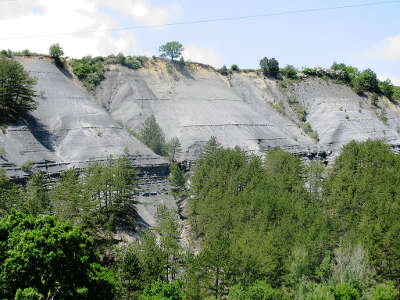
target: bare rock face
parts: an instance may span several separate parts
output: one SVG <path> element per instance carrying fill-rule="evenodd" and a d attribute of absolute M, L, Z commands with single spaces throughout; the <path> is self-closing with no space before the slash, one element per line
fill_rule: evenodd
<path fill-rule="evenodd" d="M 230 78 L 222 76 L 213 69 L 194 64 L 184 67 L 167 65 L 164 61 L 157 61 L 145 68 L 135 71 L 122 67 L 111 68 L 106 74 L 106 78 L 97 90 L 95 97 L 99 103 L 107 107 L 113 119 L 121 121 L 127 126 L 138 131 L 146 118 L 153 114 L 165 133 L 167 138 L 178 137 L 184 150 L 181 160 L 192 160 L 196 158 L 203 144 L 213 135 L 224 147 L 232 147 L 239 146 L 244 149 L 254 152 L 268 149 L 275 146 L 279 146 L 286 150 L 297 153 L 309 151 L 316 151 L 317 145 L 298 128 L 293 122 L 277 113 L 271 106 L 266 104 L 266 99 L 271 97 L 275 91 L 259 76 L 251 77 L 238 74 Z"/>
<path fill-rule="evenodd" d="M 162 203 L 175 208 L 176 204 L 168 192 L 168 163 L 127 132 L 126 127 L 139 132 L 146 118 L 153 114 L 165 133 L 167 139 L 178 137 L 182 145 L 183 152 L 179 159 L 191 162 L 197 158 L 204 144 L 213 136 L 225 147 L 239 147 L 254 153 L 264 152 L 273 147 L 278 146 L 289 152 L 308 157 L 323 156 L 335 157 L 343 145 L 352 140 L 382 139 L 395 148 L 400 148 L 400 118 L 399 107 L 382 96 L 374 106 L 367 95 L 361 97 L 346 86 L 336 84 L 332 81 L 310 77 L 288 82 L 268 79 L 259 73 L 236 72 L 224 77 L 211 67 L 193 63 L 182 66 L 159 59 L 149 60 L 146 66 L 138 70 L 131 70 L 125 67 L 113 65 L 107 66 L 106 77 L 92 96 L 66 71 L 58 69 L 50 59 L 37 57 L 17 58 L 31 74 L 38 79 L 36 88 L 40 96 L 38 109 L 27 118 L 0 131 L 0 167 L 6 170 L 8 176 L 16 178 L 27 176 L 20 168 L 27 161 L 34 162 L 34 169 L 55 173 L 73 167 L 82 167 L 91 162 L 127 155 L 141 171 L 141 190 L 138 210 L 144 224 L 153 225 L 157 205 Z"/>
<path fill-rule="evenodd" d="M 97 104 L 65 74 L 54 65 L 51 60 L 44 58 L 20 58 L 19 60 L 30 74 L 38 79 L 36 89 L 42 95 L 38 98 L 39 106 L 25 121 L 10 125 L 7 130 L 6 134 L 0 134 L 0 148 L 3 144 L 6 152 L 6 158 L 9 164 L 20 166 L 27 161 L 32 161 L 38 164 L 46 163 L 48 167 L 53 168 L 79 167 L 89 162 L 94 161 L 104 160 L 111 156 L 118 157 L 127 153 L 141 166 L 164 164 L 167 162 L 158 156 L 128 133 L 112 119 L 106 110 Z M 12 168 L 5 168 L 14 176 Z"/>

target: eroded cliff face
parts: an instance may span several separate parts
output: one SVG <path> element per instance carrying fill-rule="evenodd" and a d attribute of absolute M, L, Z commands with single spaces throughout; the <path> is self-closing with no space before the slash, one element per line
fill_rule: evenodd
<path fill-rule="evenodd" d="M 175 207 L 173 199 L 168 194 L 168 163 L 127 132 L 126 127 L 138 132 L 145 119 L 153 113 L 168 139 L 178 137 L 181 142 L 183 151 L 179 160 L 194 161 L 201 151 L 203 145 L 213 135 L 225 147 L 237 146 L 255 153 L 265 152 L 272 147 L 278 146 L 290 152 L 309 157 L 322 156 L 334 157 L 340 150 L 341 146 L 352 140 L 383 139 L 395 148 L 400 146 L 399 107 L 385 98 L 380 98 L 377 106 L 372 105 L 370 99 L 358 96 L 349 87 L 316 78 L 309 78 L 296 81 L 283 81 L 271 80 L 258 73 L 236 72 L 228 76 L 223 76 L 208 66 L 193 63 L 181 66 L 159 59 L 150 59 L 144 68 L 133 70 L 117 65 L 107 65 L 105 79 L 91 96 L 70 73 L 56 67 L 50 59 L 37 57 L 25 58 L 17 58 L 31 74 L 38 79 L 36 90 L 43 96 L 38 98 L 39 106 L 27 119 L 16 124 L 10 124 L 5 134 L 0 132 L 0 146 L 7 153 L 0 158 L 0 167 L 5 169 L 10 177 L 28 176 L 20 168 L 25 161 L 34 161 L 35 169 L 55 173 L 71 167 L 82 167 L 91 162 L 105 160 L 108 156 L 117 157 L 127 154 L 137 167 L 141 168 L 142 191 L 139 197 L 143 204 L 139 209 L 145 223 L 153 224 L 155 208 L 160 202 Z M 304 129 L 307 122 L 314 135 Z"/>

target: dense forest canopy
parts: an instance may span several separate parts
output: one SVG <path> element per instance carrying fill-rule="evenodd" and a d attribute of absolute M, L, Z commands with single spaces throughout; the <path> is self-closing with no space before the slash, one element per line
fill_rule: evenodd
<path fill-rule="evenodd" d="M 1 270 L 11 270 L 1 273 L 0 284 L 4 291 L 2 297 L 24 299 L 30 295 L 40 299 L 57 291 L 75 293 L 74 299 L 87 299 L 94 292 L 107 298 L 126 299 L 393 299 L 398 299 L 400 279 L 400 156 L 394 153 L 381 141 L 352 142 L 343 147 L 341 153 L 328 168 L 316 161 L 307 162 L 278 148 L 272 149 L 263 157 L 251 155 L 239 148 L 223 149 L 214 138 L 207 143 L 189 178 L 178 163 L 171 164 L 170 182 L 172 194 L 179 203 L 179 212 L 161 205 L 157 211 L 157 225 L 152 228 L 142 229 L 137 240 L 125 246 L 113 246 L 113 235 L 121 228 L 140 229 L 134 224 L 136 206 L 135 193 L 138 184 L 137 173 L 126 158 L 95 164 L 83 171 L 71 170 L 65 172 L 52 184 L 44 173 L 34 173 L 25 186 L 14 184 L 2 173 L 0 177 L 0 205 L 3 218 L 0 224 Z M 79 268 L 80 261 L 70 260 L 70 256 L 79 257 L 81 249 L 64 249 L 62 243 L 52 251 L 53 230 L 62 235 L 73 236 L 101 253 L 102 261 L 90 254 L 94 264 L 99 264 L 94 273 L 88 269 L 75 277 L 76 283 L 67 278 L 44 284 L 36 279 L 37 272 L 25 273 L 21 280 L 10 283 L 10 272 L 16 272 L 17 265 L 8 263 L 18 257 L 32 260 L 23 248 L 38 249 L 39 256 L 50 257 L 65 264 L 72 263 L 71 268 Z M 53 274 L 53 260 L 47 258 L 37 270 L 43 275 Z M 19 236 L 27 236 L 32 242 L 26 245 L 18 244 Z M 96 290 L 96 279 L 108 284 L 103 290 Z M 189 234 L 182 240 L 183 227 Z"/>

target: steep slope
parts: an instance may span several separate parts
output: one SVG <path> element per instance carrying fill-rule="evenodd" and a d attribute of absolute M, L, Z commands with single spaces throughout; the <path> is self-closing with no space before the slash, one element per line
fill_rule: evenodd
<path fill-rule="evenodd" d="M 26 161 L 34 161 L 39 167 L 41 163 L 47 162 L 47 166 L 57 168 L 67 165 L 71 167 L 78 167 L 90 161 L 103 160 L 110 156 L 118 157 L 128 152 L 137 163 L 142 166 L 164 164 L 165 161 L 153 153 L 145 146 L 129 134 L 109 116 L 106 110 L 101 107 L 89 98 L 88 94 L 83 91 L 48 59 L 44 58 L 19 58 L 25 69 L 29 71 L 32 76 L 37 78 L 36 90 L 42 95 L 38 100 L 38 107 L 25 122 L 9 126 L 7 133 L 0 135 L 0 147 L 4 145 L 8 162 L 17 166 L 21 165 Z"/>
<path fill-rule="evenodd" d="M 290 94 L 307 110 L 307 119 L 313 128 L 318 131 L 320 139 L 319 143 L 324 149 L 336 152 L 341 146 L 353 140 L 362 141 L 369 139 L 381 139 L 394 147 L 400 145 L 400 134 L 399 121 L 400 115 L 398 107 L 384 97 L 380 97 L 377 106 L 371 104 L 371 100 L 365 95 L 361 97 L 354 93 L 349 87 L 320 79 L 313 78 L 302 81 L 296 84 Z"/>
<path fill-rule="evenodd" d="M 96 100 L 110 111 L 113 118 L 138 131 L 147 117 L 153 113 L 169 139 L 176 136 L 180 139 L 185 153 L 180 158 L 191 160 L 196 158 L 202 146 L 211 136 L 215 136 L 222 145 L 228 147 L 239 146 L 252 152 L 265 151 L 277 145 L 290 152 L 308 156 L 337 154 L 341 146 L 352 140 L 383 139 L 394 147 L 400 145 L 399 113 L 398 106 L 381 96 L 377 106 L 372 105 L 368 95 L 359 96 L 347 86 L 314 77 L 310 77 L 300 80 L 279 81 L 266 78 L 261 73 L 251 72 L 235 72 L 228 76 L 222 76 L 211 67 L 198 64 L 190 64 L 183 67 L 160 59 L 152 59 L 145 67 L 138 70 L 131 70 L 121 66 L 109 65 L 106 77 L 96 92 Z M 304 120 L 299 119 L 298 109 L 304 110 Z M 318 141 L 313 140 L 310 133 L 314 133 L 314 137 L 318 136 Z"/>
<path fill-rule="evenodd" d="M 197 64 L 193 64 L 183 67 L 169 64 L 161 60 L 153 60 L 147 67 L 137 70 L 132 70 L 119 66 L 110 66 L 105 79 L 96 92 L 96 99 L 103 105 L 107 107 L 115 120 L 121 121 L 127 126 L 137 131 L 149 115 L 154 114 L 158 122 L 165 132 L 167 138 L 178 137 L 181 141 L 184 152 L 181 158 L 191 160 L 196 158 L 202 146 L 211 136 L 215 136 L 222 145 L 228 147 L 239 146 L 250 151 L 256 152 L 262 149 L 278 146 L 295 153 L 316 152 L 318 148 L 314 141 L 302 133 L 292 121 L 280 115 L 270 106 L 265 104 L 265 99 L 271 95 L 268 84 L 260 78 L 249 78 L 243 75 L 239 75 L 230 80 L 216 72 L 213 68 Z"/>

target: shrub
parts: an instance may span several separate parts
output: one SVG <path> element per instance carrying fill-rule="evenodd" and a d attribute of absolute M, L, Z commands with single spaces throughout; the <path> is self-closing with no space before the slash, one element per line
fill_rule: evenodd
<path fill-rule="evenodd" d="M 226 76 L 232 73 L 230 72 L 232 71 L 228 70 L 227 66 L 226 68 L 226 65 L 222 65 L 224 66 L 217 71 L 222 75 Z"/>
<path fill-rule="evenodd" d="M 287 65 L 285 68 L 281 69 L 281 73 L 286 77 L 292 79 L 297 79 L 297 70 L 291 65 Z"/>
<path fill-rule="evenodd" d="M 379 92 L 378 81 L 376 74 L 370 69 L 367 69 L 360 73 L 360 75 L 358 77 L 359 82 L 360 86 L 363 91 L 375 92 Z"/>
<path fill-rule="evenodd" d="M 31 172 L 32 168 L 33 168 L 34 162 L 29 160 L 25 162 L 24 162 L 21 167 L 21 170 L 27 173 L 30 172 Z"/>
<path fill-rule="evenodd" d="M 391 79 L 386 79 L 385 81 L 379 82 L 379 88 L 380 92 L 390 100 L 392 100 L 392 99 L 394 92 L 393 86 L 390 80 Z"/>
<path fill-rule="evenodd" d="M 234 64 L 231 66 L 231 70 L 234 71 L 239 72 L 240 70 L 241 69 L 237 66 L 239 65 Z"/>
<path fill-rule="evenodd" d="M 358 290 L 351 286 L 347 283 L 343 283 L 338 285 L 333 289 L 333 292 L 335 299 L 342 300 L 356 300 L 360 299 L 360 294 Z"/>
<path fill-rule="evenodd" d="M 378 285 L 374 286 L 367 297 L 368 300 L 394 300 L 398 299 L 399 292 L 398 291 L 395 287 L 393 283 L 394 282 L 385 282 L 387 283 L 376 284 Z"/>
<path fill-rule="evenodd" d="M 81 59 L 76 59 L 72 61 L 72 66 L 73 72 L 88 90 L 93 91 L 101 82 L 104 78 L 104 66 L 102 62 L 103 58 L 91 58 L 90 56 L 86 56 Z"/>
<path fill-rule="evenodd" d="M 4 158 L 6 154 L 6 152 L 4 148 L 0 147 L 0 158 Z"/>
<path fill-rule="evenodd" d="M 371 99 L 371 103 L 375 106 L 377 106 L 379 99 L 377 94 L 375 92 L 373 95 L 372 93 Z"/>

